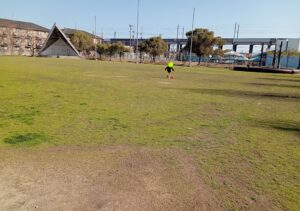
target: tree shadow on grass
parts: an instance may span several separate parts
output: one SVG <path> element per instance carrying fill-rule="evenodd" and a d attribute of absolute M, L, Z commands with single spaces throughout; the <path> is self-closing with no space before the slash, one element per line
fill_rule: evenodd
<path fill-rule="evenodd" d="M 294 79 L 290 79 L 286 78 L 288 79 L 280 78 L 256 78 L 262 80 L 267 80 L 271 81 L 275 82 L 273 81 L 282 82 L 296 82 L 300 83 L 300 80 Z"/>
<path fill-rule="evenodd" d="M 250 85 L 257 86 L 261 86 L 274 87 L 289 88 L 296 88 L 300 89 L 300 84 L 299 86 L 297 85 L 281 84 L 277 84 L 261 83 L 247 83 Z"/>
<path fill-rule="evenodd" d="M 291 132 L 295 133 L 300 134 L 300 122 L 284 120 L 259 120 L 254 122 L 254 125 L 257 127 L 273 128 L 279 130 L 287 132 Z"/>
<path fill-rule="evenodd" d="M 287 99 L 300 100 L 300 95 L 286 94 L 279 93 L 281 94 L 273 93 L 269 93 L 253 91 L 240 90 L 226 89 L 205 89 L 197 88 L 199 89 L 187 88 L 166 88 L 169 89 L 176 89 L 188 91 L 201 94 L 205 94 L 216 95 L 234 97 L 240 97 L 257 98 L 261 98 L 280 99 Z"/>

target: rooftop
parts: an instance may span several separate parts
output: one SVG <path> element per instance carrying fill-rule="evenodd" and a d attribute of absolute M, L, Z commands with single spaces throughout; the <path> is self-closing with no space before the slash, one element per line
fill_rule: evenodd
<path fill-rule="evenodd" d="M 17 20 L 1 19 L 0 17 L 0 27 L 15 28 L 20 29 L 31 30 L 36 31 L 49 32 L 49 29 L 46 28 L 30 22 L 16 21 Z"/>
<path fill-rule="evenodd" d="M 68 36 L 73 34 L 78 31 L 78 32 L 82 32 L 87 34 L 92 37 L 96 36 L 94 35 L 91 33 L 81 30 L 73 29 L 69 28 L 65 28 L 61 30 L 64 32 L 67 36 L 68 34 Z M 98 36 L 95 37 L 98 39 L 101 39 L 102 41 L 102 38 Z"/>

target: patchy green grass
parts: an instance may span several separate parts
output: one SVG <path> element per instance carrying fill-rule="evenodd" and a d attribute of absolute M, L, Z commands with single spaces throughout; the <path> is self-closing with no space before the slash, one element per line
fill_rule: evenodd
<path fill-rule="evenodd" d="M 27 133 L 25 134 L 16 134 L 4 139 L 4 142 L 8 144 L 15 145 L 24 144 L 31 145 L 35 145 L 40 143 L 45 140 L 46 140 L 46 137 L 44 135 L 35 133 Z"/>
<path fill-rule="evenodd" d="M 281 75 L 258 73 L 235 72 L 221 69 L 176 67 L 176 80 L 166 80 L 163 66 L 71 60 L 32 58 L 0 57 L 0 148 L 22 146 L 49 147 L 56 145 L 144 145 L 148 147 L 178 147 L 186 150 L 197 162 L 199 171 L 210 185 L 215 189 L 218 197 L 225 209 L 231 210 L 248 209 L 253 210 L 270 209 L 297 210 L 300 206 L 300 143 L 300 77 L 296 75 Z M 44 141 L 44 137 L 52 137 Z"/>

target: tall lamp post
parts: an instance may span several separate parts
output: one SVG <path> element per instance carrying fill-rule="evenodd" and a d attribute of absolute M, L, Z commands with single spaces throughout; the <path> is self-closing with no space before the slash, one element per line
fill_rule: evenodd
<path fill-rule="evenodd" d="M 136 62 L 138 65 L 138 52 L 139 48 L 138 50 L 139 46 L 138 48 L 139 42 L 139 12 L 140 4 L 140 0 L 138 0 L 137 11 L 137 23 L 136 36 L 137 40 L 136 41 Z"/>
<path fill-rule="evenodd" d="M 94 33 L 95 31 L 94 38 L 94 51 L 95 51 L 94 55 L 95 53 L 94 58 L 96 62 L 97 59 L 97 34 L 96 36 L 97 30 L 97 24 L 96 26 L 97 22 L 97 19 L 95 15 L 95 27 L 94 31 L 95 29 Z"/>
<path fill-rule="evenodd" d="M 189 67 L 191 67 L 192 59 L 192 52 L 193 42 L 194 28 L 194 21 L 195 11 L 195 7 L 193 10 L 193 15 L 192 26 L 192 30 L 191 39 L 190 46 L 189 61 Z"/>

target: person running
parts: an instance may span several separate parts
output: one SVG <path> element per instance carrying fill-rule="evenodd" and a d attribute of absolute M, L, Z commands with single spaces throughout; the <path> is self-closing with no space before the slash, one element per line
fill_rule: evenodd
<path fill-rule="evenodd" d="M 168 73 L 167 76 L 168 79 L 174 79 L 174 76 L 172 75 L 172 71 L 175 71 L 173 67 L 174 67 L 174 66 L 173 62 L 169 62 L 166 68 L 165 67 L 165 71 L 169 72 Z"/>

